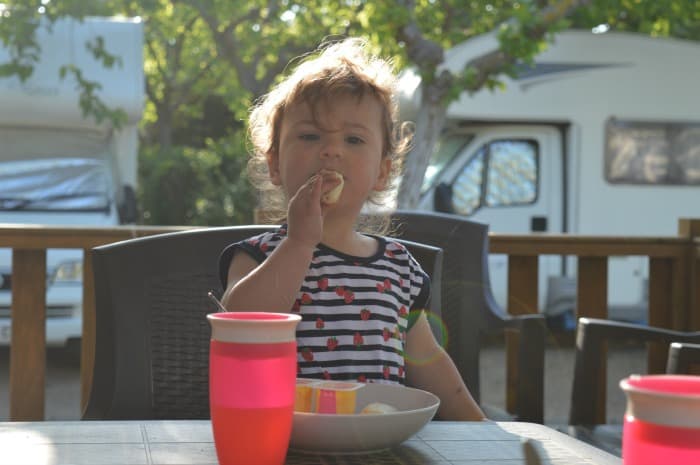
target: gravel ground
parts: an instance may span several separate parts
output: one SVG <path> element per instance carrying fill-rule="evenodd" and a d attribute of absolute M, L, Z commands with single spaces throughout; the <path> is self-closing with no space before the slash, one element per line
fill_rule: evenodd
<path fill-rule="evenodd" d="M 59 350 L 51 349 L 47 353 L 46 401 L 45 410 L 47 420 L 71 420 L 80 418 L 80 398 L 79 365 Z M 545 371 L 545 423 L 550 424 L 565 424 L 567 420 L 573 372 L 574 350 L 570 344 L 561 345 L 555 344 L 547 347 Z M 646 352 L 641 346 L 624 345 L 609 348 L 608 380 L 608 401 L 607 414 L 609 423 L 621 423 L 625 402 L 624 396 L 618 386 L 618 381 L 631 372 L 643 373 L 646 365 Z M 481 373 L 482 381 L 482 402 L 502 408 L 505 402 L 505 359 L 502 345 L 493 343 L 482 349 Z M 0 420 L 7 420 L 9 416 L 9 396 L 8 392 L 9 362 L 9 351 L 4 347 L 0 352 L 0 414 Z"/>

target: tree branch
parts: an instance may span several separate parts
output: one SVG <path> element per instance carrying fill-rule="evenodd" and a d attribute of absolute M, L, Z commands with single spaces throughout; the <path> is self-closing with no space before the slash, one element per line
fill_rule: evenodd
<path fill-rule="evenodd" d="M 308 51 L 307 47 L 289 44 L 286 46 L 281 48 L 278 53 L 279 59 L 267 69 L 263 77 L 258 80 L 258 92 L 254 93 L 255 98 L 268 90 L 278 75 L 282 73 L 292 59 Z"/>
<path fill-rule="evenodd" d="M 473 59 L 465 65 L 464 70 L 469 70 L 473 73 L 465 90 L 473 92 L 481 88 L 488 80 L 492 76 L 505 71 L 516 63 L 520 58 L 498 49 Z M 521 32 L 529 39 L 534 40 L 542 40 L 553 24 L 570 15 L 575 10 L 590 3 L 590 0 L 563 0 L 555 4 L 551 5 L 539 13 L 533 27 L 527 29 Z"/>
<path fill-rule="evenodd" d="M 200 68 L 200 69 L 195 75 L 178 85 L 178 86 L 181 89 L 185 91 L 178 94 L 182 97 L 188 97 L 190 93 L 188 90 L 206 74 L 217 60 L 217 56 L 207 62 L 205 66 Z M 176 108 L 182 104 L 186 103 L 188 101 L 184 98 L 177 98 L 174 103 L 173 108 Z M 216 82 L 217 86 L 220 82 Z"/>
<path fill-rule="evenodd" d="M 277 12 L 279 8 L 278 2 L 272 0 L 268 0 L 268 14 L 265 18 L 258 10 L 256 20 L 258 21 L 261 31 L 264 25 L 267 25 Z M 248 89 L 255 97 L 263 92 L 259 90 L 260 85 L 255 78 L 254 73 L 245 73 L 253 75 L 246 77 L 250 83 Z M 265 52 L 264 47 L 260 47 L 253 53 L 252 62 L 255 63 L 260 63 Z M 244 72 L 244 68 L 242 65 L 238 68 L 240 72 Z"/>
<path fill-rule="evenodd" d="M 166 80 L 166 72 L 161 61 L 158 57 L 157 52 L 154 46 L 153 41 L 146 39 L 146 46 L 150 53 L 156 65 L 159 74 Z"/>
<path fill-rule="evenodd" d="M 347 25 L 344 29 L 343 36 L 349 36 L 350 32 L 353 28 L 353 26 L 359 24 L 357 19 L 365 8 L 366 4 L 367 3 L 361 2 L 356 9 L 353 14 L 354 21 L 350 20 Z"/>
<path fill-rule="evenodd" d="M 154 88 L 149 79 L 145 79 L 145 84 L 146 96 L 147 94 L 149 100 L 157 107 L 161 104 L 160 103 L 158 99 Z"/>
<path fill-rule="evenodd" d="M 174 62 L 173 70 L 175 76 L 177 72 L 181 65 L 182 52 L 184 44 L 190 35 L 190 31 L 199 18 L 198 15 L 195 14 L 187 21 L 181 33 L 177 35 L 175 39 L 175 43 L 172 49 L 174 54 L 173 58 Z"/>
<path fill-rule="evenodd" d="M 229 61 L 237 73 L 240 84 L 247 90 L 255 87 L 255 81 L 254 76 L 245 72 L 246 68 L 240 57 L 236 51 L 236 46 L 234 42 L 234 34 L 235 26 L 245 19 L 258 14 L 258 9 L 249 10 L 246 15 L 243 16 L 236 21 L 232 21 L 222 30 L 220 30 L 220 24 L 215 14 L 213 14 L 199 1 L 190 0 L 189 5 L 195 8 L 208 26 L 214 39 L 218 54 L 222 57 Z"/>
<path fill-rule="evenodd" d="M 399 28 L 397 40 L 405 42 L 408 57 L 414 63 L 423 71 L 429 71 L 434 69 L 444 61 L 444 50 L 439 44 L 426 38 L 422 33 L 415 19 L 415 0 L 402 0 L 396 2 L 407 10 L 411 19 L 408 23 Z"/>

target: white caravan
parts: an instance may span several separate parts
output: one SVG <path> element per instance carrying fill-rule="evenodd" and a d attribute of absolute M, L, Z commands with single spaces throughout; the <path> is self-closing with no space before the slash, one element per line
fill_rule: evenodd
<path fill-rule="evenodd" d="M 557 35 L 554 44 L 535 58 L 534 67 L 524 69 L 515 80 L 505 79 L 506 90 L 483 90 L 471 96 L 464 94 L 448 107 L 448 125 L 424 179 L 420 208 L 456 213 L 490 225 L 491 231 L 499 233 L 525 233 L 540 232 L 622 236 L 643 235 L 657 236 L 676 235 L 678 218 L 700 216 L 700 43 L 621 33 L 594 34 L 582 31 L 566 31 Z M 610 259 L 608 299 L 612 318 L 644 321 L 647 307 L 646 284 L 648 265 L 643 257 L 614 257 Z M 571 314 L 575 296 L 575 262 L 557 257 L 540 258 L 540 309 L 551 316 Z M 471 59 L 498 46 L 493 35 L 484 35 L 462 43 L 446 53 L 446 68 L 457 70 Z M 419 78 L 408 72 L 402 78 L 402 118 L 410 120 L 419 109 L 420 95 Z M 502 306 L 506 301 L 506 256 L 491 256 L 493 289 Z"/>
<path fill-rule="evenodd" d="M 137 125 L 141 118 L 144 103 L 143 46 L 143 25 L 139 19 L 87 18 L 82 22 L 66 19 L 55 23 L 51 29 L 40 27 L 37 34 L 42 53 L 32 75 L 25 83 L 14 77 L 0 79 L 0 223 L 56 225 L 114 226 L 124 222 L 134 222 L 136 213 L 134 192 L 137 178 Z M 47 346 L 74 346 L 82 334 L 82 250 L 54 249 L 47 252 Z M 106 123 L 98 125 L 91 116 L 83 117 L 79 104 L 79 95 L 73 78 L 69 75 L 62 81 L 59 76 L 60 66 L 74 64 L 82 70 L 85 79 L 98 82 L 103 86 L 97 93 L 108 107 L 124 109 L 128 118 L 126 125 L 118 131 Z M 11 257 L 10 249 L 0 249 L 0 346 L 10 343 Z M 108 52 L 119 57 L 121 63 L 107 69 L 95 59 L 84 44 L 101 36 Z M 8 63 L 10 57 L 7 50 L 0 48 L 0 63 Z"/>

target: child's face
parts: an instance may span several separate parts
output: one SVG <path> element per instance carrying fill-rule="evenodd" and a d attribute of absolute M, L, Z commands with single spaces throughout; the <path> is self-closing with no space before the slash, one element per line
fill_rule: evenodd
<path fill-rule="evenodd" d="M 317 110 L 317 123 L 315 123 L 310 106 L 306 103 L 295 104 L 286 110 L 280 129 L 279 152 L 271 154 L 268 158 L 271 181 L 283 188 L 288 198 L 292 197 L 307 180 L 322 169 L 328 169 L 340 172 L 346 181 L 339 202 L 335 205 L 343 205 L 348 210 L 358 212 L 373 190 L 382 190 L 386 185 L 392 162 L 387 158 L 382 160 L 382 150 L 384 146 L 382 123 L 382 107 L 374 97 L 366 96 L 359 100 L 350 94 L 338 97 L 327 103 L 319 103 Z"/>

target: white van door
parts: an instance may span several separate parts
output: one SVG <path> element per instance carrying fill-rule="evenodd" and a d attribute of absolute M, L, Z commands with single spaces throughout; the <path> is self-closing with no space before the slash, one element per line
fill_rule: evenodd
<path fill-rule="evenodd" d="M 488 224 L 492 233 L 529 234 L 535 232 L 563 233 L 564 186 L 562 140 L 560 130 L 553 126 L 537 125 L 495 125 L 483 126 L 461 125 L 446 132 L 426 173 L 420 209 L 448 212 L 465 216 L 472 220 Z M 499 304 L 506 308 L 507 296 L 507 256 L 492 254 L 490 262 L 491 281 L 494 294 Z M 546 300 L 546 284 L 548 276 L 562 274 L 560 257 L 540 257 L 539 295 L 540 309 L 544 308 Z"/>

